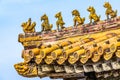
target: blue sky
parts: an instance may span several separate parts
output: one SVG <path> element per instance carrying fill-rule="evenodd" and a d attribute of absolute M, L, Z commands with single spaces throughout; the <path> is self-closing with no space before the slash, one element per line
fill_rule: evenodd
<path fill-rule="evenodd" d="M 68 26 L 73 25 L 73 18 L 71 14 L 71 12 L 73 9 L 77 9 L 80 11 L 81 17 L 85 17 L 86 19 L 85 23 L 88 23 L 89 21 L 88 17 L 89 13 L 86 9 L 89 7 L 87 6 L 94 6 L 98 15 L 101 15 L 101 19 L 106 19 L 105 12 L 105 8 L 104 10 L 103 5 L 105 1 L 109 1 L 112 4 L 113 8 L 118 10 L 118 15 L 120 15 L 120 0 L 0 0 L 0 80 L 40 80 L 40 78 L 26 78 L 18 75 L 13 66 L 16 63 L 21 62 L 23 61 L 21 57 L 21 52 L 23 48 L 21 44 L 17 42 L 18 36 L 19 33 L 23 33 L 21 26 L 20 26 L 22 22 L 27 21 L 27 20 L 30 16 L 34 22 L 35 20 L 37 24 L 36 27 L 36 31 L 40 31 L 41 29 L 41 23 L 40 18 L 45 12 L 49 17 L 50 23 L 51 23 L 55 26 L 52 28 L 56 29 L 56 25 L 55 24 L 56 20 L 54 16 L 57 12 L 61 11 L 63 16 L 64 22 L 66 23 L 65 26 Z M 44 78 L 41 80 L 49 80 L 49 78 Z"/>

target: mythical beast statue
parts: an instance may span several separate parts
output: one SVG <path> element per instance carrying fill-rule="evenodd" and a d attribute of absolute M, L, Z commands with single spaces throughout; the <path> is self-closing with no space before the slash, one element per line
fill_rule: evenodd
<path fill-rule="evenodd" d="M 45 21 L 41 24 L 42 28 L 42 31 L 50 31 L 52 29 L 53 25 L 49 23 L 49 20 L 47 15 L 45 14 L 41 17 L 41 21 Z"/>
<path fill-rule="evenodd" d="M 27 77 L 36 77 L 37 75 L 37 68 L 35 63 L 31 64 L 32 63 L 27 64 L 27 63 L 22 62 L 14 65 L 15 69 L 19 72 L 19 74 L 24 76 Z"/>
<path fill-rule="evenodd" d="M 90 11 L 89 20 L 90 18 L 90 22 L 91 24 L 93 19 L 95 23 L 99 21 L 100 21 L 100 16 L 97 15 L 95 10 L 94 7 L 90 6 L 89 7 L 87 10 L 89 13 Z"/>
<path fill-rule="evenodd" d="M 103 6 L 106 8 L 107 8 L 106 11 L 106 13 L 105 13 L 107 17 L 108 20 L 109 18 L 110 15 L 112 19 L 113 18 L 117 16 L 117 9 L 116 11 L 112 10 L 112 7 L 110 3 L 109 2 L 105 2 Z"/>
<path fill-rule="evenodd" d="M 65 23 L 63 20 L 61 12 L 58 13 L 54 16 L 59 19 L 56 21 L 57 30 L 59 30 L 59 27 L 62 29 L 65 27 L 63 26 Z"/>
<path fill-rule="evenodd" d="M 23 22 L 21 26 L 23 27 L 23 31 L 26 33 L 30 33 L 35 32 L 35 28 L 36 24 L 34 21 L 32 24 L 31 19 L 30 17 L 27 22 Z"/>
<path fill-rule="evenodd" d="M 79 11 L 75 9 L 75 10 L 72 11 L 72 15 L 75 16 L 73 20 L 74 22 L 74 26 L 80 25 L 84 24 L 85 18 L 81 18 L 80 15 Z"/>

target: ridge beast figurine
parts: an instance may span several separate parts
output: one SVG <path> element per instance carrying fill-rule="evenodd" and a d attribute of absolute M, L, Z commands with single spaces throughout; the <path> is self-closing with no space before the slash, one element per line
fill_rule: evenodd
<path fill-rule="evenodd" d="M 23 31 L 26 33 L 31 33 L 35 32 L 35 28 L 36 24 L 34 21 L 32 24 L 31 19 L 30 17 L 27 22 L 22 23 L 21 27 L 22 26 L 23 27 Z"/>
<path fill-rule="evenodd" d="M 75 9 L 75 10 L 72 11 L 72 15 L 75 16 L 73 20 L 74 22 L 74 26 L 78 26 L 84 24 L 85 18 L 86 17 L 82 18 L 81 19 L 80 15 L 79 11 Z"/>
<path fill-rule="evenodd" d="M 90 11 L 89 20 L 90 18 L 90 22 L 91 24 L 93 19 L 95 24 L 97 22 L 100 21 L 100 16 L 97 15 L 95 10 L 94 7 L 90 6 L 89 7 L 87 10 L 89 13 Z"/>
<path fill-rule="evenodd" d="M 43 21 L 42 25 L 41 23 L 42 29 L 42 31 L 51 31 L 51 30 L 53 26 L 53 25 L 49 23 L 49 20 L 47 15 L 45 14 L 41 17 L 41 21 Z"/>
<path fill-rule="evenodd" d="M 59 19 L 56 21 L 57 30 L 61 30 L 58 28 L 64 29 L 62 28 L 66 28 L 64 26 L 65 22 L 63 20 L 61 12 L 60 12 L 56 14 L 55 13 L 55 18 Z"/>
<path fill-rule="evenodd" d="M 111 4 L 109 2 L 105 2 L 103 6 L 106 8 L 106 11 L 105 13 L 108 20 L 110 17 L 113 18 L 117 16 L 117 10 L 114 11 L 114 10 L 112 10 Z M 109 16 L 111 16 L 109 17 Z"/>

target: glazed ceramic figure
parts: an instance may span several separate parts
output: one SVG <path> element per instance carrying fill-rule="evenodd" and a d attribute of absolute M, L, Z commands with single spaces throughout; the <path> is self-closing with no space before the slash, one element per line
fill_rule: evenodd
<path fill-rule="evenodd" d="M 107 17 L 107 19 L 116 17 L 117 15 L 117 9 L 116 11 L 112 10 L 112 7 L 110 3 L 109 2 L 105 2 L 103 6 L 106 8 L 106 12 L 105 13 Z M 109 16 L 110 16 L 110 17 L 109 18 Z"/>
<path fill-rule="evenodd" d="M 56 14 L 55 17 L 55 18 L 59 19 L 56 21 L 57 30 L 59 30 L 59 28 L 63 29 L 64 27 L 65 22 L 63 20 L 61 12 L 60 12 Z"/>
<path fill-rule="evenodd" d="M 95 23 L 96 22 L 100 21 L 100 16 L 97 15 L 95 10 L 94 7 L 90 6 L 89 7 L 87 10 L 89 13 L 90 11 L 89 20 L 90 18 L 90 22 L 91 24 L 93 19 Z"/>
<path fill-rule="evenodd" d="M 41 17 L 41 21 L 43 21 L 42 25 L 41 23 L 42 29 L 42 31 L 50 31 L 52 29 L 53 25 L 49 23 L 49 20 L 47 15 L 45 14 Z"/>
<path fill-rule="evenodd" d="M 74 26 L 78 26 L 84 24 L 85 18 L 81 18 L 80 15 L 79 11 L 78 10 L 74 10 L 73 9 L 72 14 L 74 17 L 73 22 L 74 20 Z"/>
<path fill-rule="evenodd" d="M 35 28 L 36 24 L 34 21 L 32 24 L 31 19 L 30 17 L 27 22 L 23 22 L 21 26 L 23 27 L 23 31 L 26 33 L 30 33 L 35 32 Z"/>

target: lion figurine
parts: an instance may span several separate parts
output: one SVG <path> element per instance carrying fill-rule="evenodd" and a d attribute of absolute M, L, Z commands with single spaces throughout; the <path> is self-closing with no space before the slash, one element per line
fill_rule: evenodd
<path fill-rule="evenodd" d="M 110 15 L 111 18 L 113 18 L 117 16 L 117 9 L 116 11 L 112 10 L 112 7 L 110 3 L 109 2 L 105 2 L 103 6 L 106 8 L 106 12 L 105 13 L 108 20 Z"/>
<path fill-rule="evenodd" d="M 85 18 L 86 17 L 82 18 L 81 19 L 80 14 L 78 10 L 73 10 L 72 13 L 73 16 L 75 16 L 73 20 L 74 22 L 74 26 L 78 26 L 84 24 Z"/>
<path fill-rule="evenodd" d="M 91 24 L 93 19 L 95 23 L 99 21 L 100 21 L 100 16 L 97 15 L 95 10 L 94 7 L 90 6 L 89 7 L 87 10 L 89 13 L 90 11 L 89 20 L 90 18 L 90 22 Z"/>

